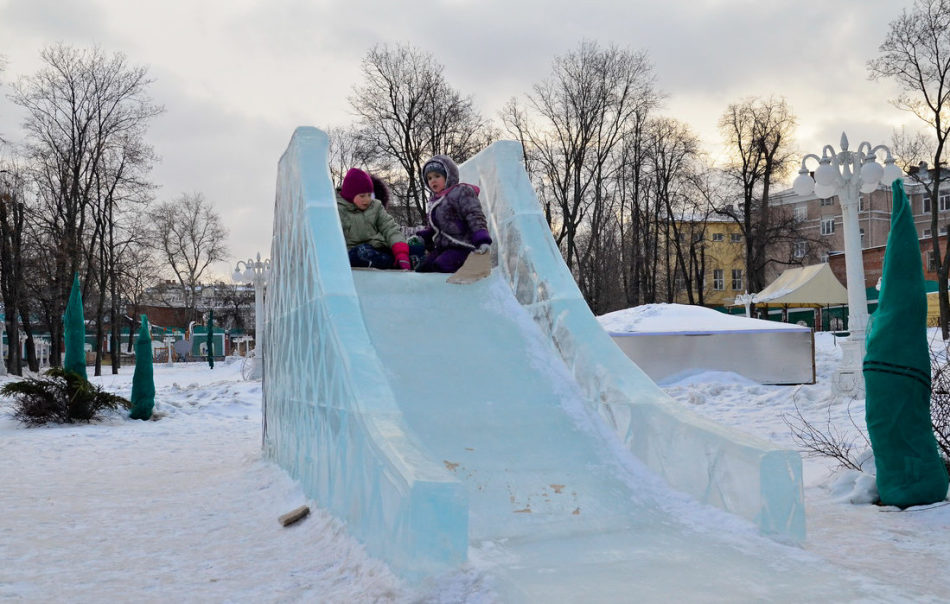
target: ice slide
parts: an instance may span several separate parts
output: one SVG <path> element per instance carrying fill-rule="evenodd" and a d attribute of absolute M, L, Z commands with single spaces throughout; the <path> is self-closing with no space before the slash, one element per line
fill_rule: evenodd
<path fill-rule="evenodd" d="M 348 530 L 399 573 L 413 580 L 439 575 L 469 561 L 489 572 L 504 600 L 547 601 L 655 600 L 671 595 L 728 601 L 790 597 L 799 600 L 869 597 L 866 581 L 749 531 L 747 525 L 703 503 L 751 520 L 762 533 L 792 542 L 804 539 L 801 463 L 797 454 L 702 420 L 676 405 L 628 360 L 596 323 L 559 255 L 520 162 L 521 148 L 514 142 L 498 142 L 461 166 L 463 181 L 479 184 L 499 260 L 490 278 L 468 285 L 447 285 L 445 275 L 349 270 L 328 169 L 326 134 L 314 128 L 298 128 L 279 164 L 270 285 L 265 314 L 264 446 L 266 454 L 287 469 L 315 500 L 346 522 Z"/>

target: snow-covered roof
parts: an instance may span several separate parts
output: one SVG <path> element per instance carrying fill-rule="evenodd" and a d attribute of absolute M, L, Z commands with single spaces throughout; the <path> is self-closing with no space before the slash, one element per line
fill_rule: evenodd
<path fill-rule="evenodd" d="M 834 274 L 827 262 L 785 270 L 779 277 L 760 292 L 756 293 L 754 298 L 755 304 L 826 305 L 846 304 L 848 302 L 847 291 Z"/>
<path fill-rule="evenodd" d="M 602 327 L 613 335 L 636 333 L 660 334 L 665 333 L 699 333 L 718 332 L 794 330 L 808 329 L 797 325 L 730 315 L 706 307 L 677 304 L 646 304 L 609 313 L 597 317 Z"/>

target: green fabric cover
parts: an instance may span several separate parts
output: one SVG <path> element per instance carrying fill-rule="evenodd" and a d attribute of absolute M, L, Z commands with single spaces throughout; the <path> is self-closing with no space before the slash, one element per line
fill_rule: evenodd
<path fill-rule="evenodd" d="M 900 180 L 893 182 L 893 209 L 884 262 L 878 310 L 872 315 L 868 333 L 864 370 L 866 386 L 866 420 L 876 463 L 878 491 L 882 504 L 903 507 L 933 503 L 947 498 L 948 475 L 937 448 L 930 417 L 931 370 L 926 325 L 927 304 L 920 250 L 908 200 Z"/>
<path fill-rule="evenodd" d="M 64 370 L 79 374 L 82 378 L 87 379 L 84 344 L 85 344 L 85 332 L 83 306 L 82 302 L 78 272 L 76 271 L 64 316 L 64 327 L 65 353 L 63 365 Z"/>
<path fill-rule="evenodd" d="M 146 315 L 142 314 L 141 319 L 141 327 L 135 344 L 136 362 L 133 376 L 131 396 L 132 408 L 130 414 L 130 418 L 146 420 L 150 419 L 154 408 L 155 390 L 153 375 L 152 344 Z"/>
<path fill-rule="evenodd" d="M 207 336 L 207 355 L 209 366 L 212 370 L 214 367 L 213 335 L 214 329 L 214 314 L 212 309 L 209 313 L 209 318 Z"/>

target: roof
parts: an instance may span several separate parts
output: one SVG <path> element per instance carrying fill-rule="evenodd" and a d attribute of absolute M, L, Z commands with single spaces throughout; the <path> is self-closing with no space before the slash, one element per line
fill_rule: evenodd
<path fill-rule="evenodd" d="M 754 301 L 756 305 L 771 304 L 810 306 L 848 304 L 847 291 L 831 270 L 827 262 L 813 265 L 787 269 L 774 281 L 761 291 L 754 295 Z"/>

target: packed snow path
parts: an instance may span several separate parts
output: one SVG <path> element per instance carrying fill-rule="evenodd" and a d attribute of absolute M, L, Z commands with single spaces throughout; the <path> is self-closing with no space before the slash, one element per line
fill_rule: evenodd
<path fill-rule="evenodd" d="M 275 464 L 261 460 L 261 383 L 241 381 L 240 360 L 229 359 L 210 370 L 206 363 L 156 364 L 156 421 L 129 420 L 122 411 L 107 415 L 104 422 L 27 428 L 13 420 L 11 403 L 0 402 L 0 602 L 343 602 L 396 600 L 403 585 L 382 562 L 368 558 L 361 547 L 328 512 L 315 508 L 307 520 L 284 530 L 277 521 L 278 516 L 307 501 L 299 487 Z M 119 375 L 91 379 L 111 392 L 129 397 L 133 367 L 124 367 Z"/>
<path fill-rule="evenodd" d="M 694 502 L 667 487 L 624 450 L 600 419 L 589 415 L 560 357 L 497 274 L 473 285 L 446 285 L 444 276 L 361 270 L 353 275 L 367 327 L 410 431 L 465 485 L 469 500 L 469 537 L 471 562 L 494 578 L 493 587 L 504 601 L 657 601 L 673 595 L 676 599 L 731 602 L 763 599 L 779 601 L 875 600 L 888 601 L 908 596 L 887 588 L 871 591 L 869 579 L 830 566 L 818 558 L 758 536 L 749 524 Z M 729 535 L 721 531 L 722 522 L 735 526 Z"/>

